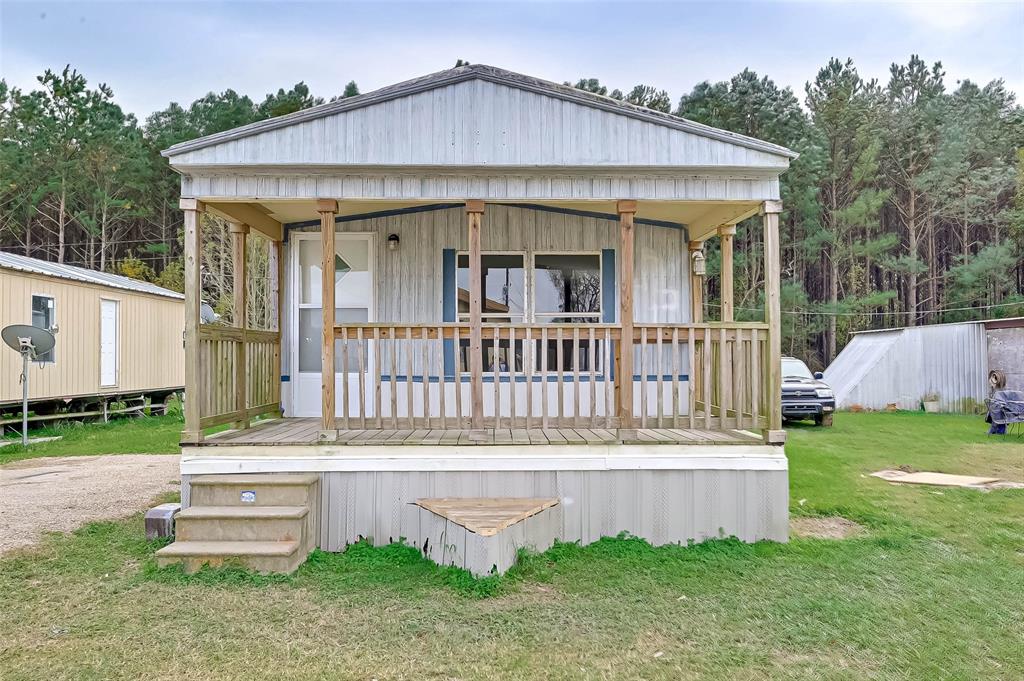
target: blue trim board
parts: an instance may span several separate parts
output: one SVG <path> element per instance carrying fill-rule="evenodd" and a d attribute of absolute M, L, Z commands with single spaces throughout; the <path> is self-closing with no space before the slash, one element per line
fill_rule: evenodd
<path fill-rule="evenodd" d="M 428 204 L 349 215 L 339 215 L 335 217 L 335 224 L 340 223 L 449 209 L 463 207 L 465 202 Z M 600 219 L 618 222 L 620 217 L 616 214 L 582 210 L 528 203 L 515 203 L 493 202 L 494 205 L 533 210 Z M 637 224 L 683 230 L 687 228 L 681 223 L 637 217 L 633 220 Z M 289 230 L 310 227 L 320 227 L 320 219 L 315 219 L 283 224 L 285 234 Z"/>
<path fill-rule="evenodd" d="M 456 249 L 445 248 L 442 252 L 442 322 L 457 322 L 457 284 L 456 279 L 457 253 Z M 443 343 L 443 352 L 444 372 L 446 376 L 454 375 L 455 359 L 454 339 L 445 339 Z"/>
<path fill-rule="evenodd" d="M 420 205 L 403 208 L 391 209 L 352 215 L 339 215 L 335 217 L 335 224 L 355 221 L 426 212 L 462 207 L 466 204 L 458 201 L 458 203 L 444 203 Z M 288 223 L 283 225 L 285 231 L 292 229 L 320 226 L 320 219 Z"/>
<path fill-rule="evenodd" d="M 515 203 L 493 202 L 497 205 L 571 215 L 619 222 L 620 218 L 618 214 L 583 210 L 529 203 Z M 685 226 L 681 223 L 636 217 L 634 223 L 639 224 L 685 230 Z"/>
<path fill-rule="evenodd" d="M 615 323 L 616 303 L 617 277 L 615 255 L 615 249 L 602 249 L 601 256 L 602 318 L 602 323 Z"/>

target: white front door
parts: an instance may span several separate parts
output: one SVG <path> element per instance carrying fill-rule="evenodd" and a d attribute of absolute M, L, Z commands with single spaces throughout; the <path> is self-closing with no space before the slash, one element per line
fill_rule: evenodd
<path fill-rule="evenodd" d="M 101 299 L 100 304 L 100 383 L 101 387 L 112 387 L 117 385 L 118 353 L 119 301 Z"/>
<path fill-rule="evenodd" d="M 320 416 L 322 401 L 321 385 L 322 293 L 322 253 L 320 233 L 293 234 L 293 290 L 297 292 L 297 314 L 293 316 L 291 381 L 292 389 L 291 416 Z M 374 321 L 374 264 L 373 235 L 362 233 L 335 233 L 335 321 Z M 339 340 L 335 351 L 336 394 L 341 394 L 342 366 Z M 349 352 L 350 378 L 355 379 L 357 352 Z M 341 400 L 336 400 L 338 409 L 342 407 Z M 364 358 L 365 366 L 370 358 Z"/>

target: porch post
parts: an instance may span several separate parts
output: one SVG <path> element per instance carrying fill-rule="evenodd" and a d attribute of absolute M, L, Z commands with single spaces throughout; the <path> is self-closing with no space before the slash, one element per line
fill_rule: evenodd
<path fill-rule="evenodd" d="M 703 323 L 703 277 L 697 275 L 693 270 L 693 254 L 703 250 L 703 242 L 699 241 L 688 241 L 688 253 L 689 261 L 691 300 L 691 317 L 692 323 L 697 324 Z"/>
<path fill-rule="evenodd" d="M 733 243 L 736 232 L 736 225 L 723 225 L 718 228 L 718 233 L 720 237 L 721 255 L 721 274 L 720 278 L 721 290 L 721 322 L 734 322 L 734 308 Z"/>
<path fill-rule="evenodd" d="M 482 312 L 481 224 L 485 203 L 481 200 L 466 200 L 468 232 L 470 339 L 469 351 L 471 382 L 471 427 L 475 429 L 483 428 L 484 422 L 483 397 Z M 461 390 L 461 385 L 456 385 L 456 390 Z"/>
<path fill-rule="evenodd" d="M 202 432 L 200 424 L 201 414 L 200 408 L 202 385 L 199 369 L 200 358 L 199 337 L 201 297 L 201 281 L 200 277 L 201 257 L 201 217 L 204 207 L 200 201 L 190 198 L 182 198 L 179 205 L 184 214 L 184 268 L 185 310 L 185 400 L 184 407 L 185 427 L 181 437 L 181 443 L 198 443 L 202 441 Z"/>
<path fill-rule="evenodd" d="M 242 339 L 236 343 L 235 362 L 235 409 L 241 416 L 235 424 L 235 428 L 244 429 L 249 427 L 249 420 L 247 414 L 247 388 L 246 384 L 247 372 L 247 352 L 244 331 L 248 327 L 247 312 L 247 269 L 246 244 L 249 231 L 248 225 L 233 222 L 228 224 L 232 240 L 233 272 L 233 327 L 243 330 Z"/>
<path fill-rule="evenodd" d="M 335 314 L 335 225 L 334 217 L 337 212 L 337 201 L 329 199 L 318 199 L 317 209 L 321 219 L 322 265 L 322 346 L 321 350 L 322 368 L 322 387 L 321 440 L 336 440 L 335 417 L 335 349 L 334 336 Z"/>
<path fill-rule="evenodd" d="M 620 323 L 621 335 L 617 378 L 618 408 L 621 428 L 631 428 L 633 417 L 633 294 L 634 249 L 634 219 L 638 203 L 634 200 L 618 200 L 617 206 L 620 222 L 621 275 L 620 280 Z"/>
<path fill-rule="evenodd" d="M 780 300 L 781 275 L 779 221 L 782 205 L 781 201 L 767 201 L 762 204 L 765 275 L 765 321 L 768 326 L 768 351 L 767 355 L 768 369 L 767 383 L 765 387 L 768 397 L 768 429 L 764 434 L 766 442 L 770 444 L 783 444 L 787 436 L 782 428 L 781 399 L 781 323 Z"/>

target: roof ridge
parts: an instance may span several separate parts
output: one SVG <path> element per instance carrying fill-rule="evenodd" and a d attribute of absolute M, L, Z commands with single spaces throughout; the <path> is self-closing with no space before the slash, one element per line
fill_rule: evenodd
<path fill-rule="evenodd" d="M 484 64 L 469 64 L 429 74 L 386 86 L 370 92 L 333 101 L 278 117 L 267 119 L 176 144 L 160 152 L 166 157 L 265 132 L 410 95 L 427 90 L 476 79 L 532 91 L 579 104 L 593 107 L 749 148 L 795 159 L 799 155 L 783 146 L 737 133 L 717 128 L 668 113 L 661 112 L 566 85 Z"/>

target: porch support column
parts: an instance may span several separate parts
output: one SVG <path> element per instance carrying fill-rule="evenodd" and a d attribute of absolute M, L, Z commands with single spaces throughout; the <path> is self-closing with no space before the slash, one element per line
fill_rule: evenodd
<path fill-rule="evenodd" d="M 617 206 L 620 222 L 621 275 L 620 280 L 620 326 L 621 332 L 617 378 L 618 408 L 620 423 L 620 428 L 631 428 L 633 419 L 633 328 L 634 228 L 634 219 L 638 203 L 634 200 L 618 200 Z"/>
<path fill-rule="evenodd" d="M 723 225 L 718 228 L 721 250 L 721 274 L 720 278 L 721 290 L 721 322 L 734 322 L 734 284 L 733 243 L 736 232 L 736 225 Z"/>
<path fill-rule="evenodd" d="M 228 223 L 232 241 L 233 271 L 233 327 L 243 330 L 248 328 L 247 311 L 247 269 L 246 246 L 249 229 L 248 225 L 237 223 Z M 236 343 L 235 364 L 235 409 L 241 415 L 238 421 L 234 424 L 236 428 L 243 429 L 250 427 L 247 413 L 247 350 L 243 332 L 242 339 Z"/>
<path fill-rule="evenodd" d="M 767 358 L 768 366 L 766 391 L 768 398 L 768 430 L 764 432 L 765 441 L 770 444 L 784 444 L 787 435 L 782 428 L 781 399 L 781 321 L 780 300 L 781 276 L 779 218 L 782 208 L 782 201 L 767 201 L 762 204 L 765 280 L 765 321 L 768 326 L 768 349 Z"/>
<path fill-rule="evenodd" d="M 283 318 L 284 304 L 284 264 L 283 241 L 268 241 L 268 271 L 271 278 L 270 303 L 273 307 L 273 313 L 271 319 L 271 328 L 277 331 L 278 336 L 273 358 L 274 374 L 271 378 L 273 385 L 272 393 L 274 402 L 278 404 L 278 409 L 281 413 L 281 382 L 283 374 L 283 351 L 284 345 L 283 330 L 284 322 Z"/>
<path fill-rule="evenodd" d="M 466 200 L 466 207 L 468 230 L 469 289 L 470 341 L 469 350 L 471 381 L 471 428 L 480 429 L 484 427 L 483 395 L 482 314 L 482 275 L 481 252 L 481 226 L 485 203 L 481 200 Z M 456 385 L 456 389 L 460 390 L 462 386 Z"/>
<path fill-rule="evenodd" d="M 184 266 L 185 322 L 185 399 L 184 408 L 185 426 L 180 442 L 189 444 L 200 443 L 202 439 L 200 401 L 203 387 L 199 370 L 200 357 L 199 336 L 201 297 L 201 281 L 200 277 L 201 257 L 201 217 L 204 207 L 200 201 L 190 198 L 182 198 L 179 205 L 184 214 Z"/>
<path fill-rule="evenodd" d="M 335 314 L 335 215 L 338 209 L 337 201 L 329 199 L 318 199 L 317 209 L 321 219 L 322 265 L 322 346 L 321 350 L 322 368 L 322 407 L 320 440 L 335 440 L 337 436 L 335 425 L 335 349 L 334 336 Z"/>
<path fill-rule="evenodd" d="M 693 270 L 693 255 L 698 252 L 702 252 L 704 244 L 700 241 L 688 241 L 688 248 L 690 279 L 691 321 L 695 324 L 703 323 L 703 285 L 704 277 L 696 275 Z"/>

